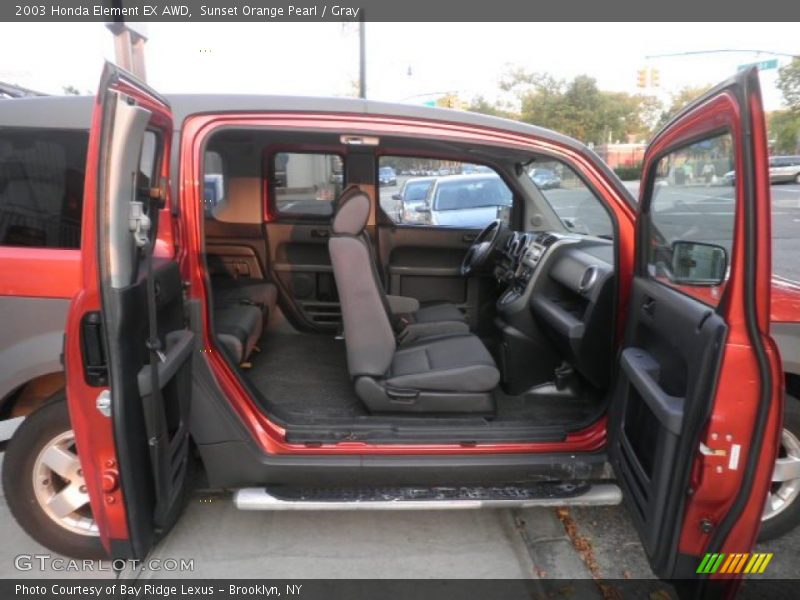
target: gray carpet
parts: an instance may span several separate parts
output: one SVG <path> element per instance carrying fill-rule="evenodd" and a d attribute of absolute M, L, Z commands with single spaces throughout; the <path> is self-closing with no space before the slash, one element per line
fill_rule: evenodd
<path fill-rule="evenodd" d="M 262 341 L 262 352 L 251 356 L 252 368 L 245 372 L 247 377 L 266 399 L 271 409 L 276 411 L 280 416 L 309 423 L 317 419 L 343 418 L 347 419 L 368 414 L 355 393 L 347 369 L 345 344 L 343 340 L 336 340 L 333 336 L 296 334 L 270 333 Z"/>

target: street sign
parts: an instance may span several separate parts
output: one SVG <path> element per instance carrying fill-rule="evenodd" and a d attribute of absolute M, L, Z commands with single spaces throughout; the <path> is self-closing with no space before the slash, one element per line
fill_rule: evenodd
<path fill-rule="evenodd" d="M 778 69 L 778 59 L 770 59 L 767 60 L 751 63 L 740 65 L 737 66 L 737 71 L 742 71 L 751 67 L 756 66 L 759 70 L 763 70 Z"/>

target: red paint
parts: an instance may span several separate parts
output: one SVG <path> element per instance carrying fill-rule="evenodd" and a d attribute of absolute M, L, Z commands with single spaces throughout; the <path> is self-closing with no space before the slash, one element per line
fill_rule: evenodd
<path fill-rule="evenodd" d="M 37 298 L 71 298 L 81 286 L 80 265 L 81 251 L 76 249 L 38 248 L 0 246 L 0 296 L 32 297 Z"/>
<path fill-rule="evenodd" d="M 93 514 L 97 524 L 103 544 L 108 551 L 112 540 L 127 540 L 129 535 L 123 489 L 110 480 L 117 478 L 118 458 L 111 419 L 102 415 L 95 406 L 96 398 L 105 388 L 88 386 L 83 377 L 80 324 L 85 313 L 101 310 L 101 302 L 97 253 L 97 203 L 98 172 L 101 160 L 101 137 L 102 107 L 98 99 L 94 106 L 90 131 L 83 207 L 81 247 L 90 250 L 80 254 L 78 291 L 72 299 L 67 321 L 64 356 L 69 411 Z M 164 132 L 168 143 L 173 128 L 168 109 L 156 99 L 144 94 L 122 82 L 112 88 L 134 98 L 154 114 L 149 125 Z M 159 226 L 159 239 L 156 246 L 156 254 L 168 256 L 174 254 L 174 240 L 180 240 L 173 232 L 169 207 L 170 195 L 167 191 L 167 206 L 160 214 L 161 223 L 170 224 L 167 228 Z M 169 142 L 163 154 L 162 174 L 169 182 Z"/>

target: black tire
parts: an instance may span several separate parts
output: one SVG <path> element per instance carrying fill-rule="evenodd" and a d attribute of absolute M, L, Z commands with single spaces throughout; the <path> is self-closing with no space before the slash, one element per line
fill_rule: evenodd
<path fill-rule="evenodd" d="M 781 512 L 773 517 L 763 521 L 758 539 L 759 542 L 771 540 L 787 534 L 800 524 L 800 497 L 798 497 Z M 800 439 L 800 400 L 787 394 L 785 399 L 784 420 L 783 427 Z"/>
<path fill-rule="evenodd" d="M 83 535 L 69 530 L 47 515 L 36 498 L 33 477 L 34 465 L 42 449 L 57 436 L 71 430 L 71 426 L 64 391 L 56 393 L 53 397 L 24 420 L 8 443 L 3 462 L 2 485 L 10 511 L 18 523 L 31 537 L 44 546 L 65 556 L 83 559 L 97 559 L 108 558 L 102 545 L 99 536 Z"/>

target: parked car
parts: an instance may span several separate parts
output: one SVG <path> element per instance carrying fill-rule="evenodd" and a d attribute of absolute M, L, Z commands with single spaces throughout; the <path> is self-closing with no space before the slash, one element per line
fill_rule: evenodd
<path fill-rule="evenodd" d="M 402 223 L 423 223 L 427 221 L 425 210 L 421 211 L 417 210 L 426 207 L 427 203 L 428 194 L 436 178 L 424 177 L 418 177 L 406 180 L 400 192 L 394 194 L 392 198 L 398 202 L 397 211 L 399 218 Z"/>
<path fill-rule="evenodd" d="M 795 183 L 800 184 L 800 156 L 774 156 L 770 158 L 770 181 L 773 183 Z"/>
<path fill-rule="evenodd" d="M 785 533 L 800 521 L 798 487 L 800 288 L 765 271 L 771 249 L 769 193 L 756 176 L 766 138 L 756 70 L 743 71 L 682 111 L 655 137 L 644 159 L 643 180 L 654 179 L 667 159 L 701 141 L 744 157 L 749 168 L 736 192 L 736 217 L 755 226 L 716 228 L 709 240 L 704 220 L 720 220 L 699 201 L 689 217 L 648 209 L 655 202 L 671 207 L 678 186 L 643 186 L 638 203 L 600 158 L 575 139 L 538 127 L 485 116 L 342 99 L 296 102 L 286 98 L 220 95 L 164 97 L 110 65 L 102 76 L 98 97 L 25 98 L 0 101 L 0 161 L 33 169 L 5 168 L 0 200 L 0 291 L 5 319 L 0 345 L 3 415 L 29 414 L 6 447 L 2 481 L 9 508 L 26 531 L 45 546 L 69 556 L 143 557 L 180 517 L 191 447 L 197 450 L 209 487 L 232 490 L 237 508 L 265 510 L 320 507 L 422 508 L 500 506 L 601 505 L 625 500 L 651 566 L 659 577 L 692 579 L 705 552 L 748 552 L 760 528 L 768 537 Z M 483 227 L 465 218 L 460 227 L 407 227 L 380 213 L 379 190 L 369 183 L 378 158 L 352 132 L 390 141 L 423 158 L 448 149 L 449 159 L 498 165 L 514 209 Z M 613 222 L 614 239 L 578 234 L 565 227 L 546 198 L 513 178 L 532 159 L 545 157 L 577 172 Z M 282 213 L 274 188 L 291 184 L 291 174 L 275 163 L 275 149 L 303 154 L 310 146 L 349 162 L 333 215 Z M 225 158 L 239 152 L 245 139 L 258 158 L 227 174 L 224 200 L 207 217 L 203 209 L 203 150 L 211 148 Z M 277 324 L 297 335 L 275 335 Z M 431 215 L 447 211 L 433 200 Z M 66 391 L 60 368 L 62 338 Z M 79 210 L 79 232 L 69 227 Z M 343 322 L 344 341 L 333 339 Z"/>
<path fill-rule="evenodd" d="M 796 183 L 800 184 L 800 156 L 773 156 L 769 158 L 769 179 L 771 183 Z M 729 185 L 734 185 L 735 181 L 735 171 L 731 170 L 724 174 L 724 182 Z"/>
<path fill-rule="evenodd" d="M 499 176 L 495 174 L 489 175 L 479 174 L 477 175 L 459 175 L 436 179 L 430 189 L 424 206 L 420 206 L 415 210 L 427 216 L 427 221 L 430 225 L 446 227 L 473 228 L 482 228 L 502 216 L 502 211 L 508 209 L 512 203 L 512 192 Z"/>
<path fill-rule="evenodd" d="M 385 166 L 379 169 L 378 176 L 379 185 L 388 186 L 397 186 L 397 178 L 395 170 L 391 167 Z"/>
<path fill-rule="evenodd" d="M 561 187 L 561 180 L 554 171 L 544 168 L 533 168 L 530 173 L 531 180 L 535 183 L 538 188 L 545 190 L 557 188 Z"/>

